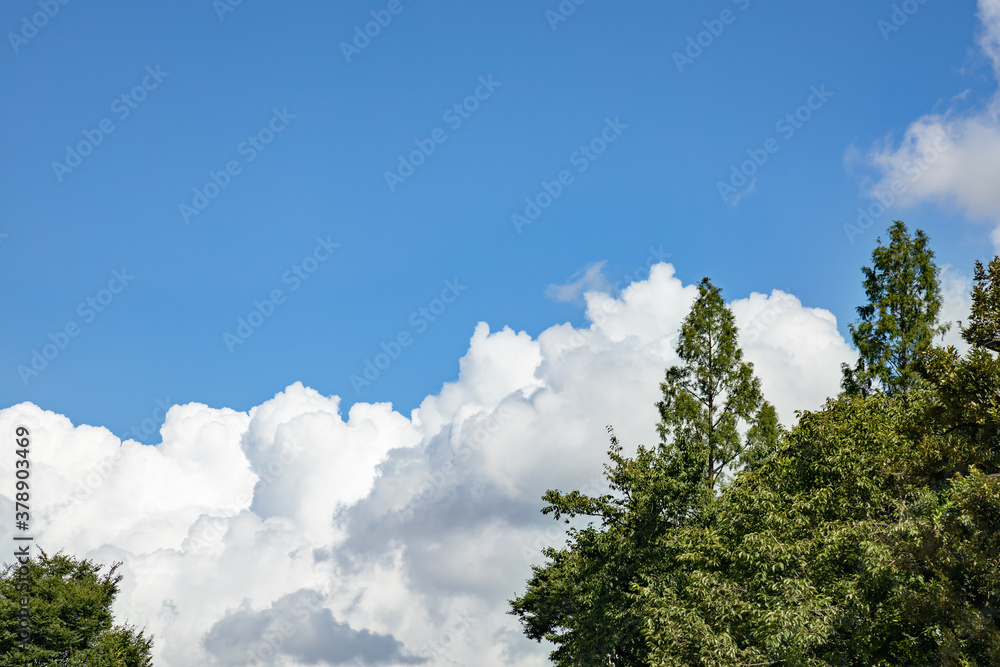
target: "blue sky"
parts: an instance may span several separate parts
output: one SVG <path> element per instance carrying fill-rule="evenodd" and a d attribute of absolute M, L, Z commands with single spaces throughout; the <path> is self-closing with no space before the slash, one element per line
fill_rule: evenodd
<path fill-rule="evenodd" d="M 940 262 L 968 273 L 974 260 L 992 257 L 989 229 L 961 207 L 922 201 L 895 208 L 851 244 L 843 228 L 873 201 L 867 189 L 882 174 L 867 160 L 844 161 L 853 149 L 863 157 L 887 137 L 894 142 L 923 114 L 983 107 L 997 90 L 989 58 L 975 46 L 980 27 L 973 0 L 927 1 L 896 31 L 884 34 L 877 22 L 892 19 L 892 3 L 717 2 L 692 4 L 583 2 L 564 22 L 552 18 L 558 2 L 413 2 L 376 2 L 283 4 L 249 0 L 224 12 L 211 2 L 62 4 L 36 33 L 23 25 L 42 5 L 19 0 L 0 7 L 5 43 L 0 52 L 0 137 L 5 148 L 0 175 L 0 294 L 6 323 L 0 331 L 0 406 L 29 401 L 79 422 L 104 425 L 121 437 L 166 404 L 192 402 L 249 410 L 296 380 L 350 403 L 388 401 L 405 414 L 456 374 L 478 321 L 535 335 L 558 322 L 585 324 L 583 302 L 547 299 L 546 290 L 600 260 L 611 285 L 649 263 L 652 248 L 668 256 L 684 284 L 710 276 L 730 299 L 779 288 L 835 314 L 842 334 L 861 300 L 860 275 L 879 233 L 896 217 L 929 232 Z M 723 202 L 716 185 L 771 137 L 777 146 L 737 204 Z M 532 224 L 517 230 L 510 219 L 568 169 L 572 180 Z M 251 336 L 233 347 L 224 338 L 277 288 L 284 298 Z M 413 339 L 369 386 L 358 389 L 350 379 L 402 334 Z M 447 138 L 405 180 L 390 187 L 384 174 L 434 136 Z M 814 86 L 832 93 L 790 137 L 775 123 L 807 102 Z M 392 20 L 348 59 L 343 46 L 374 16 Z M 226 184 L 198 215 L 182 215 L 213 175 Z M 609 120 L 619 125 L 614 142 L 592 160 L 576 152 L 600 137 Z M 90 136 L 101 139 L 71 172 L 52 165 Z M 66 343 L 38 374 L 23 377 L 36 349 Z M 707 46 L 679 71 L 675 57 L 700 35 Z M 436 303 L 448 280 L 462 285 L 452 304 Z M 319 239 L 340 245 L 313 263 Z M 465 118 L 444 114 L 456 104 L 469 104 Z M 294 266 L 316 269 L 296 286 Z M 100 313 L 86 305 L 87 298 L 107 301 Z M 441 310 L 432 323 L 420 309 Z M 258 134 L 261 151 L 243 142 Z M 79 335 L 62 339 L 67 324 Z"/>

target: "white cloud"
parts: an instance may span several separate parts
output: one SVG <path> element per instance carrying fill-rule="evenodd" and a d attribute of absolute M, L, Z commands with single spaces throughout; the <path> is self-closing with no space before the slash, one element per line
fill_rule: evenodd
<path fill-rule="evenodd" d="M 526 640 L 505 601 L 521 592 L 542 546 L 561 542 L 559 524 L 540 514 L 540 496 L 549 488 L 600 490 L 607 446 L 605 426 L 612 423 L 625 446 L 655 443 L 656 402 L 665 367 L 678 362 L 673 349 L 677 329 L 698 291 L 678 279 L 671 264 L 653 264 L 648 280 L 632 283 L 616 297 L 595 290 L 584 293 L 590 327 L 553 326 L 537 336 L 477 325 L 457 377 L 406 418 L 386 404 L 355 404 L 344 419 L 340 402 L 296 383 L 247 413 L 192 404 L 170 408 L 157 446 L 119 441 L 107 429 L 72 425 L 68 419 L 26 403 L 0 411 L 0 434 L 24 424 L 32 429 L 34 531 L 42 547 L 100 560 L 126 562 L 118 613 L 154 633 L 157 666 L 244 665 L 254 655 L 265 659 L 256 664 L 311 665 L 323 655 L 329 664 L 412 664 L 421 656 L 427 665 L 542 666 L 551 647 Z M 776 290 L 732 301 L 745 352 L 787 424 L 796 409 L 815 409 L 838 390 L 840 362 L 854 359 L 828 310 L 804 307 L 796 297 Z M 12 477 L 12 457 L 0 459 L 0 478 Z M 12 499 L 0 495 L 0 509 L 12 516 Z M 0 523 L 0 539 L 10 539 L 10 523 Z"/>
<path fill-rule="evenodd" d="M 775 405 L 783 424 L 793 424 L 795 409 L 815 409 L 825 397 L 837 393 L 841 377 L 840 362 L 853 363 L 858 356 L 837 332 L 836 318 L 828 310 L 804 307 L 797 297 L 775 289 L 770 296 L 753 292 L 748 298 L 734 301 L 731 307 L 743 332 L 741 342 L 747 360 L 753 362 L 757 373 L 761 378 L 765 397 Z"/>
<path fill-rule="evenodd" d="M 932 202 L 963 212 L 973 219 L 993 223 L 992 241 L 1000 249 L 1000 190 L 996 186 L 996 176 L 1000 169 L 1000 94 L 996 92 L 990 103 L 984 108 L 965 112 L 953 109 L 943 113 L 927 115 L 910 124 L 900 145 L 888 140 L 867 155 L 870 163 L 880 171 L 879 180 L 869 193 L 888 208 L 896 204 L 911 205 L 926 201 Z M 1000 77 L 1000 0 L 979 0 L 979 11 L 983 31 L 977 43 L 992 62 L 995 73 Z"/>

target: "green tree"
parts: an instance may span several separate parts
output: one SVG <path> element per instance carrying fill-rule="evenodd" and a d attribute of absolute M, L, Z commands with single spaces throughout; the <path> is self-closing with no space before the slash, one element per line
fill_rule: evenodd
<path fill-rule="evenodd" d="M 658 428 L 662 441 L 673 440 L 679 449 L 694 452 L 703 460 L 704 479 L 713 490 L 722 479 L 725 470 L 739 464 L 741 455 L 754 446 L 767 447 L 776 442 L 780 428 L 773 407 L 763 400 L 760 380 L 754 376 L 753 365 L 744 361 L 734 317 L 722 298 L 720 289 L 705 277 L 698 285 L 699 294 L 691 310 L 682 323 L 677 353 L 685 365 L 672 367 L 666 371 L 666 381 L 660 384 L 664 399 L 658 403 L 661 420 Z M 744 435 L 739 434 L 741 423 L 751 429 Z"/>
<path fill-rule="evenodd" d="M 984 347 L 1000 352 L 1000 256 L 996 256 L 985 269 L 981 262 L 975 262 L 972 306 L 969 325 L 962 329 L 963 338 L 972 346 Z"/>
<path fill-rule="evenodd" d="M 642 619 L 629 595 L 632 584 L 652 562 L 670 558 L 670 551 L 661 549 L 661 538 L 676 527 L 695 520 L 710 499 L 704 482 L 702 461 L 664 443 L 652 449 L 640 445 L 634 458 L 626 457 L 612 431 L 609 457 L 614 465 L 605 465 L 605 473 L 611 493 L 592 498 L 576 491 L 565 494 L 550 489 L 542 498 L 549 503 L 542 511 L 557 518 L 581 516 L 599 520 L 599 526 L 591 524 L 581 529 L 570 527 L 566 549 L 544 548 L 545 566 L 535 566 L 525 594 L 511 601 L 511 613 L 519 617 L 528 638 L 549 640 L 558 647 L 549 655 L 555 665 L 571 667 L 639 666 L 648 664 L 646 644 L 642 636 Z"/>
<path fill-rule="evenodd" d="M 806 412 L 773 454 L 742 474 L 721 495 L 709 524 L 684 527 L 662 539 L 672 558 L 646 570 L 637 591 L 650 665 L 719 667 L 757 664 L 902 667 L 917 665 L 987 666 L 1000 664 L 1000 480 L 996 476 L 995 439 L 976 452 L 976 438 L 931 421 L 942 397 L 933 389 L 917 389 L 900 396 L 840 397 L 816 412 Z"/>
<path fill-rule="evenodd" d="M 511 602 L 529 637 L 556 642 L 552 658 L 557 665 L 621 665 L 743 667 L 748 665 L 900 667 L 918 665 L 985 667 L 1000 664 L 1000 357 L 988 351 L 997 334 L 1000 275 L 1000 257 L 986 269 L 977 265 L 971 318 L 961 333 L 974 347 L 964 358 L 953 348 L 918 346 L 903 367 L 908 375 L 890 390 L 841 394 L 817 411 L 800 413 L 798 423 L 786 434 L 762 401 L 743 441 L 731 483 L 718 484 L 718 465 L 710 465 L 709 423 L 702 410 L 727 403 L 696 399 L 699 374 L 694 370 L 706 357 L 685 353 L 687 373 L 668 370 L 660 446 L 627 459 L 612 434 L 611 465 L 605 468 L 612 493 L 598 498 L 548 491 L 546 514 L 600 518 L 600 525 L 571 531 L 566 549 L 546 549 L 547 565 L 535 568 L 525 595 Z M 712 312 L 710 284 L 705 281 L 693 311 Z M 684 321 L 691 340 L 691 332 L 715 330 L 693 315 Z M 688 345 L 687 351 L 715 348 L 713 344 Z"/>
<path fill-rule="evenodd" d="M 584 528 L 570 527 L 565 549 L 545 548 L 546 565 L 535 566 L 525 594 L 511 601 L 511 613 L 519 617 L 528 638 L 550 641 L 557 646 L 550 656 L 556 666 L 647 666 L 649 645 L 643 635 L 645 620 L 632 589 L 652 566 L 663 570 L 680 550 L 668 539 L 688 526 L 700 526 L 710 519 L 715 490 L 726 467 L 737 464 L 741 453 L 752 451 L 759 454 L 775 449 L 782 432 L 773 408 L 763 400 L 751 365 L 743 362 L 734 321 L 718 290 L 707 278 L 699 284 L 699 294 L 681 328 L 677 352 L 686 365 L 669 369 L 661 388 L 659 444 L 652 449 L 640 445 L 634 458 L 625 457 L 611 429 L 610 465 L 604 465 L 610 493 L 599 497 L 548 490 L 542 499 L 549 504 L 541 511 L 558 519 L 588 517 L 592 522 Z M 741 419 L 748 428 L 740 436 Z"/>
<path fill-rule="evenodd" d="M 686 368 L 668 370 L 658 448 L 626 458 L 612 435 L 612 465 L 605 468 L 613 493 L 599 498 L 548 491 L 546 513 L 601 518 L 601 525 L 571 532 L 566 549 L 546 549 L 547 566 L 535 569 L 526 594 L 511 603 L 530 637 L 556 642 L 553 660 L 560 665 L 623 665 L 740 667 L 749 665 L 902 667 L 916 665 L 983 667 L 1000 664 L 1000 357 L 992 353 L 1000 322 L 1000 261 L 997 257 L 987 269 L 977 264 L 971 318 L 961 334 L 974 346 L 965 357 L 927 342 L 913 345 L 900 375 L 868 376 L 873 383 L 885 382 L 886 391 L 845 392 L 816 412 L 803 412 L 794 428 L 785 434 L 765 402 L 741 412 L 749 427 L 729 465 L 737 473 L 730 483 L 718 484 L 720 465 L 709 463 L 715 437 L 704 411 L 728 402 L 707 398 L 704 389 L 724 385 L 701 381 L 697 368 L 740 368 L 706 358 L 703 351 L 716 348 L 722 321 L 710 284 L 705 280 L 680 341 Z M 745 388 L 753 384 L 737 373 L 743 380 L 728 386 Z"/>
<path fill-rule="evenodd" d="M 838 662 L 823 650 L 845 630 L 839 620 L 861 613 L 862 605 L 851 606 L 865 587 L 858 582 L 870 563 L 877 572 L 888 558 L 874 562 L 865 538 L 872 532 L 868 511 L 875 507 L 874 523 L 885 518 L 891 510 L 884 506 L 886 487 L 896 480 L 886 473 L 890 453 L 899 445 L 892 426 L 896 415 L 883 409 L 888 398 L 876 396 L 868 405 L 858 400 L 829 405 L 823 412 L 805 413 L 776 451 L 736 478 L 718 498 L 712 523 L 671 536 L 664 542 L 682 550 L 673 562 L 650 569 L 639 588 L 651 665 L 731 666 L 769 663 L 795 665 L 877 665 L 865 660 Z M 854 446 L 859 428 L 868 436 L 865 447 Z"/>
<path fill-rule="evenodd" d="M 869 396 L 844 394 L 818 411 L 803 413 L 791 432 L 725 488 L 714 505 L 710 523 L 682 526 L 661 540 L 672 556 L 645 570 L 636 593 L 650 665 L 863 665 L 894 666 L 927 665 L 984 666 L 1000 664 L 1000 418 L 1000 361 L 979 345 L 963 358 L 953 349 L 925 348 L 910 368 L 921 377 L 907 391 L 875 392 Z M 962 334 L 973 344 L 993 336 L 1000 285 L 1000 259 L 987 271 L 977 268 L 971 321 Z"/>
<path fill-rule="evenodd" d="M 857 308 L 859 320 L 850 326 L 853 343 L 859 352 L 859 360 L 853 369 L 843 363 L 843 388 L 847 393 L 867 395 L 876 389 L 892 395 L 912 388 L 919 380 L 916 364 L 920 354 L 931 346 L 934 336 L 947 330 L 947 325 L 938 327 L 937 320 L 941 305 L 938 269 L 926 234 L 920 230 L 911 238 L 903 221 L 895 221 L 889 229 L 890 243 L 884 247 L 880 236 L 872 256 L 872 267 L 863 267 L 865 291 L 869 302 Z"/>
<path fill-rule="evenodd" d="M 939 482 L 956 473 L 967 474 L 972 467 L 987 470 L 1000 468 L 1000 452 L 997 444 L 1000 440 L 1000 360 L 987 350 L 1000 351 L 997 339 L 1000 332 L 1000 257 L 995 257 L 986 269 L 979 261 L 975 266 L 971 310 L 968 324 L 961 329 L 962 336 L 972 347 L 963 359 L 952 346 L 947 349 L 935 348 L 923 358 L 920 367 L 921 374 L 936 391 L 936 400 L 929 418 L 940 430 L 939 446 L 935 455 L 926 457 L 927 475 L 933 475 Z"/>
<path fill-rule="evenodd" d="M 88 560 L 78 560 L 60 553 L 50 557 L 42 550 L 39 556 L 28 560 L 23 571 L 18 571 L 21 566 L 9 565 L 0 574 L 0 663 L 7 667 L 20 667 L 30 665 L 67 665 L 86 667 L 151 667 L 152 638 L 131 626 L 114 624 L 111 609 L 123 575 L 116 573 L 120 563 L 113 564 L 106 573 L 101 573 L 103 567 Z M 31 634 L 26 648 L 22 648 L 18 633 L 22 598 L 27 598 Z"/>

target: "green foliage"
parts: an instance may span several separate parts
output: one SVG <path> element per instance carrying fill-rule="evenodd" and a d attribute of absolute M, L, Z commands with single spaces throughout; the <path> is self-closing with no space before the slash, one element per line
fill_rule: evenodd
<path fill-rule="evenodd" d="M 963 337 L 970 345 L 984 347 L 1000 352 L 1000 257 L 995 257 L 985 269 L 981 262 L 976 262 L 974 272 L 974 284 L 972 294 L 973 303 L 970 316 L 970 324 L 962 330 Z"/>
<path fill-rule="evenodd" d="M 22 649 L 17 633 L 22 597 L 26 593 L 19 588 L 22 579 L 16 566 L 7 566 L 0 575 L 0 663 L 6 667 L 20 667 L 30 665 L 69 665 L 73 667 L 151 667 L 152 638 L 130 626 L 114 626 L 111 610 L 122 575 L 115 573 L 120 564 L 114 564 L 107 573 L 101 574 L 102 567 L 88 560 L 79 561 L 60 553 L 50 557 L 43 550 L 38 557 L 27 561 L 27 574 L 31 637 L 26 649 Z"/>
<path fill-rule="evenodd" d="M 645 604 L 652 665 L 732 665 L 774 662 L 793 665 L 918 665 L 929 647 L 915 640 L 920 614 L 902 614 L 920 596 L 920 579 L 901 572 L 895 547 L 905 480 L 895 464 L 908 447 L 898 428 L 913 414 L 900 400 L 879 396 L 832 401 L 821 412 L 804 414 L 778 452 L 755 469 L 739 476 L 721 500 L 715 522 L 701 535 L 688 537 L 683 571 L 670 568 L 647 578 L 638 594 Z"/>
<path fill-rule="evenodd" d="M 941 304 L 938 271 L 927 235 L 920 230 L 911 238 L 904 223 L 896 220 L 889 229 L 890 243 L 884 247 L 878 238 L 879 246 L 872 252 L 872 267 L 862 267 L 865 278 L 863 284 L 869 303 L 856 309 L 860 320 L 850 326 L 853 342 L 861 355 L 855 369 L 843 364 L 843 387 L 847 393 L 865 395 L 879 389 L 891 395 L 905 391 L 918 384 L 919 378 L 915 365 L 921 353 L 929 348 L 935 335 L 945 331 L 948 326 L 937 326 L 937 319 Z"/>
<path fill-rule="evenodd" d="M 557 645 L 550 657 L 557 666 L 636 666 L 646 664 L 646 647 L 634 603 L 629 599 L 630 585 L 650 562 L 670 556 L 659 549 L 660 538 L 674 527 L 688 523 L 709 500 L 703 480 L 701 462 L 663 444 L 653 450 L 640 446 L 634 459 L 625 457 L 615 436 L 611 433 L 610 464 L 604 469 L 612 494 L 592 498 L 575 491 L 567 494 L 549 489 L 543 499 L 549 503 L 542 511 L 557 518 L 584 516 L 599 520 L 599 527 L 570 528 L 567 549 L 546 548 L 543 552 L 549 562 L 543 567 L 534 566 L 526 594 L 510 602 L 513 614 L 519 616 L 529 639 L 545 639 Z"/>
<path fill-rule="evenodd" d="M 632 591 L 652 566 L 663 567 L 679 549 L 666 538 L 689 526 L 701 526 L 711 515 L 715 489 L 726 466 L 732 466 L 745 451 L 759 458 L 776 447 L 782 431 L 773 407 L 764 402 L 751 364 L 743 362 L 734 321 L 718 290 L 707 278 L 699 284 L 699 296 L 683 324 L 677 351 L 685 366 L 668 369 L 660 404 L 659 445 L 652 449 L 640 445 L 634 458 L 625 457 L 613 431 L 605 474 L 611 493 L 598 497 L 548 490 L 543 498 L 548 504 L 542 511 L 556 518 L 586 516 L 599 522 L 583 529 L 571 528 L 566 549 L 545 548 L 546 565 L 534 568 L 525 595 L 511 601 L 511 613 L 519 617 L 529 638 L 554 642 L 553 663 L 568 666 L 635 666 L 649 664 L 642 611 Z M 749 425 L 743 437 L 738 429 L 741 419 Z"/>
<path fill-rule="evenodd" d="M 941 483 L 951 475 L 958 473 L 967 475 L 973 466 L 984 470 L 1000 468 L 1000 453 L 997 446 L 1000 439 L 1000 360 L 986 349 L 1000 331 L 1000 257 L 994 257 L 986 271 L 980 262 L 976 262 L 969 324 L 961 329 L 963 337 L 973 347 L 963 360 L 954 349 L 934 348 L 922 357 L 918 365 L 919 372 L 936 388 L 935 401 L 927 416 L 940 433 L 939 437 L 920 442 L 926 473 L 934 483 Z"/>
<path fill-rule="evenodd" d="M 873 288 L 872 327 L 857 327 L 876 350 L 852 377 L 865 390 L 844 393 L 817 411 L 801 413 L 796 427 L 785 433 L 733 352 L 722 354 L 729 324 L 707 279 L 681 336 L 685 368 L 668 370 L 661 407 L 661 443 L 654 451 L 640 447 L 635 458 L 624 457 L 614 437 L 607 474 L 613 493 L 599 498 L 548 491 L 546 514 L 599 517 L 600 525 L 572 532 L 566 549 L 546 549 L 547 565 L 535 569 L 526 594 L 510 603 L 529 637 L 554 641 L 556 665 L 747 666 L 990 666 L 1000 664 L 1000 359 L 989 349 L 1000 328 L 1000 257 L 986 269 L 977 264 L 972 314 L 962 334 L 974 347 L 966 356 L 931 345 L 937 309 L 935 271 L 921 233 L 905 253 L 925 258 L 910 267 L 924 267 L 896 283 L 875 271 L 867 272 Z M 728 426 L 713 434 L 704 412 L 743 392 L 731 410 L 750 426 L 739 441 Z M 718 485 L 717 471 L 728 455 L 739 464 L 732 482 Z M 723 377 L 737 378 L 719 401 L 707 399 Z M 904 247 L 905 228 L 896 224 L 895 249 Z M 895 329 L 877 322 L 886 316 L 903 320 Z M 879 272 L 893 264 L 877 252 Z M 924 297 L 907 291 L 917 281 Z"/>
<path fill-rule="evenodd" d="M 759 379 L 754 376 L 752 364 L 743 361 L 743 353 L 738 344 L 734 317 L 723 301 L 720 290 L 705 277 L 698 285 L 699 295 L 681 327 L 677 353 L 685 365 L 672 367 L 666 371 L 666 381 L 660 384 L 664 399 L 657 404 L 661 418 L 658 430 L 663 441 L 672 440 L 678 450 L 690 452 L 702 460 L 706 483 L 713 489 L 720 482 L 725 469 L 736 465 L 749 444 L 767 447 L 775 443 L 779 427 L 773 408 L 763 400 Z M 755 428 L 748 437 L 740 437 L 739 428 L 741 421 Z"/>
<path fill-rule="evenodd" d="M 649 570 L 635 595 L 643 604 L 650 665 L 738 665 L 771 663 L 790 665 L 1000 665 L 1000 504 L 995 411 L 999 401 L 994 397 L 977 428 L 957 429 L 941 406 L 957 402 L 955 378 L 927 376 L 929 387 L 898 396 L 841 397 L 814 413 L 805 413 L 775 453 L 739 475 L 718 501 L 712 523 L 696 531 L 687 528 L 665 538 L 675 553 L 671 561 Z M 974 360 L 952 359 L 958 378 L 987 370 Z M 993 366 L 988 384 L 1000 385 L 1000 368 Z"/>

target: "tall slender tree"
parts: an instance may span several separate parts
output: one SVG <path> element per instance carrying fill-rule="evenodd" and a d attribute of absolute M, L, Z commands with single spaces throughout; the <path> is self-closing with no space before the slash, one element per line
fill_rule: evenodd
<path fill-rule="evenodd" d="M 986 268 L 979 262 L 975 263 L 971 311 L 967 324 L 961 328 L 962 335 L 972 348 L 963 356 L 954 348 L 935 348 L 921 359 L 920 368 L 921 374 L 935 391 L 937 399 L 929 412 L 927 421 L 937 424 L 941 432 L 949 435 L 948 446 L 938 449 L 936 464 L 931 466 L 931 473 L 940 484 L 958 471 L 965 475 L 973 467 L 986 471 L 995 479 L 1000 473 L 1000 358 L 995 353 L 1000 351 L 1000 257 L 995 257 Z"/>
<path fill-rule="evenodd" d="M 930 347 L 935 336 L 947 330 L 947 325 L 939 326 L 937 320 L 941 305 L 939 270 L 935 263 L 928 236 L 920 229 L 911 237 L 904 222 L 896 220 L 889 229 L 890 243 L 884 247 L 880 236 L 877 247 L 872 254 L 872 267 L 863 267 L 864 287 L 869 303 L 857 308 L 859 320 L 850 326 L 853 343 L 859 352 L 859 359 L 854 369 L 843 363 L 843 389 L 849 394 L 868 395 L 877 389 L 894 396 L 911 388 L 920 380 L 916 364 L 920 354 Z"/>
<path fill-rule="evenodd" d="M 669 369 L 661 386 L 664 399 L 658 403 L 660 443 L 652 449 L 640 445 L 634 458 L 626 457 L 613 433 L 605 473 L 610 493 L 598 497 L 548 490 L 542 499 L 549 504 L 541 511 L 559 518 L 587 517 L 593 521 L 584 528 L 570 528 L 566 548 L 545 548 L 546 565 L 534 567 L 524 595 L 510 601 L 511 613 L 519 617 L 528 638 L 551 641 L 557 648 L 550 654 L 553 663 L 562 666 L 638 667 L 648 665 L 648 644 L 643 637 L 645 622 L 634 588 L 653 567 L 660 571 L 683 567 L 673 561 L 674 542 L 686 527 L 696 527 L 707 518 L 725 467 L 738 465 L 741 453 L 773 451 L 782 432 L 773 408 L 764 401 L 751 364 L 743 362 L 733 316 L 722 300 L 720 291 L 706 278 L 699 285 L 699 295 L 684 321 L 677 352 L 686 365 Z"/>
<path fill-rule="evenodd" d="M 685 365 L 667 369 L 665 382 L 660 384 L 664 399 L 658 403 L 661 419 L 658 429 L 662 440 L 673 440 L 678 448 L 698 452 L 704 466 L 704 479 L 709 488 L 716 489 L 726 469 L 738 465 L 742 454 L 752 445 L 765 446 L 776 439 L 779 427 L 773 407 L 763 399 L 760 380 L 754 375 L 752 363 L 743 361 L 743 353 L 738 344 L 736 324 L 732 313 L 723 301 L 720 289 L 706 277 L 698 284 L 699 294 L 691 310 L 682 323 L 677 353 Z M 750 428 L 744 436 L 740 432 L 741 422 Z"/>
<path fill-rule="evenodd" d="M 962 329 L 963 338 L 971 345 L 977 347 L 984 347 L 1000 353 L 1000 256 L 996 256 L 985 268 L 981 262 L 975 262 L 972 306 L 969 325 Z"/>

